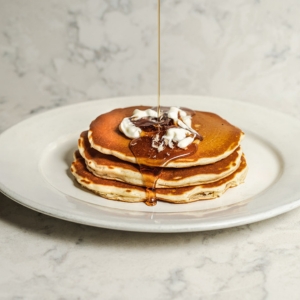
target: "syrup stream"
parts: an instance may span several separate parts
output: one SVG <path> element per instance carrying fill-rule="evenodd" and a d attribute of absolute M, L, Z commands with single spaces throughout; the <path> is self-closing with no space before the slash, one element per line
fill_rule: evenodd
<path fill-rule="evenodd" d="M 156 184 L 163 169 L 171 160 L 191 155 L 197 150 L 197 146 L 194 144 L 189 145 L 186 149 L 181 149 L 176 146 L 174 149 L 166 148 L 160 152 L 152 146 L 153 140 L 157 134 L 161 137 L 165 134 L 167 129 L 174 126 L 174 124 L 169 124 L 170 119 L 166 118 L 164 114 L 169 108 L 160 106 L 161 86 L 161 45 L 160 41 L 161 37 L 160 14 L 160 0 L 158 0 L 157 6 L 158 18 L 158 50 L 157 65 L 158 79 L 157 92 L 158 96 L 157 103 L 157 120 L 150 120 L 142 119 L 134 122 L 136 126 L 143 130 L 142 134 L 140 138 L 134 139 L 130 142 L 130 148 L 136 159 L 140 169 L 143 179 L 144 185 L 146 188 L 146 197 L 145 204 L 149 206 L 153 206 L 157 204 L 156 191 Z M 193 110 L 185 109 L 185 110 L 192 115 L 194 114 Z"/>
<path fill-rule="evenodd" d="M 157 109 L 158 121 L 160 117 L 160 102 L 161 86 L 161 82 L 160 75 L 161 77 L 160 67 L 161 59 L 160 54 L 161 50 L 160 39 L 160 30 L 161 32 L 160 25 L 160 0 L 158 0 L 158 9 L 157 7 L 158 15 L 158 65 L 158 86 L 158 102 Z"/>

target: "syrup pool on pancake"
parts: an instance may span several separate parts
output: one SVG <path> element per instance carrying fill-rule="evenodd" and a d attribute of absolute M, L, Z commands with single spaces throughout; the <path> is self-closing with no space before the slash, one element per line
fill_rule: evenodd
<path fill-rule="evenodd" d="M 203 137 L 191 127 L 191 118 L 194 113 L 191 109 L 172 107 L 160 107 L 160 109 L 154 108 L 143 110 L 135 109 L 132 116 L 124 118 L 120 124 L 119 128 L 127 137 L 133 139 L 130 143 L 130 149 L 135 157 L 140 169 L 146 189 L 147 197 L 145 203 L 149 206 L 153 206 L 157 204 L 156 193 L 156 183 L 163 168 L 171 161 L 178 158 L 183 158 L 195 153 L 199 144 L 194 143 L 195 138 L 202 142 Z"/>

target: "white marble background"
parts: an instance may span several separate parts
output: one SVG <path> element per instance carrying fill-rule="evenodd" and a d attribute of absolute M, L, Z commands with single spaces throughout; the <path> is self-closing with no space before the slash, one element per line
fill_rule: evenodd
<path fill-rule="evenodd" d="M 22 207 L 0 193 L 0 299 L 256 299 L 300 299 L 300 209 L 266 221 L 231 229 L 187 234 L 147 234 L 111 231 L 70 223 L 39 214 Z M 157 89 L 156 62 L 156 1 L 133 0 L 0 0 L 0 132 L 31 115 L 59 106 L 101 98 L 130 95 L 155 94 Z M 300 2 L 295 0 L 162 0 L 162 93 L 207 95 L 231 98 L 263 105 L 300 118 Z"/>

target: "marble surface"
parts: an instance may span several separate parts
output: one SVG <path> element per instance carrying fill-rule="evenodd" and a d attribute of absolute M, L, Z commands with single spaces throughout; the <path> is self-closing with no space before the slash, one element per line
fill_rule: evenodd
<path fill-rule="evenodd" d="M 299 299 L 300 261 L 300 208 L 272 219 L 246 226 L 209 232 L 170 234 L 154 234 L 123 232 L 90 227 L 67 222 L 43 215 L 20 206 L 0 193 L 0 299 L 256 299 Z M 0 0 L 0 132 L 28 117 L 56 107 L 79 102 L 117 96 L 155 94 L 157 86 L 156 65 L 156 1 L 126 0 L 51 0 L 47 1 L 29 0 Z M 230 98 L 254 103 L 284 112 L 300 119 L 300 18 L 300 4 L 294 0 L 229 0 L 223 1 L 185 0 L 162 0 L 162 93 L 207 95 Z"/>

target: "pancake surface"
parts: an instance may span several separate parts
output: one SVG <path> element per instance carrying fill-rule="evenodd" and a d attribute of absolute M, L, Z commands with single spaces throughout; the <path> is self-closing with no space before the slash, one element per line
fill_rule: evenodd
<path fill-rule="evenodd" d="M 192 128 L 198 132 L 203 137 L 203 141 L 195 140 L 194 143 L 199 144 L 196 152 L 189 156 L 184 158 L 178 158 L 168 163 L 166 167 L 175 168 L 184 168 L 193 166 L 210 164 L 218 161 L 226 157 L 235 151 L 238 147 L 244 135 L 242 131 L 217 115 L 209 112 L 204 112 L 196 111 L 192 118 Z M 101 115 L 91 123 L 88 135 L 89 141 L 93 148 L 105 154 L 113 155 L 128 162 L 137 163 L 136 159 L 129 147 L 131 140 L 122 134 L 119 130 L 119 125 L 125 117 L 130 117 L 135 109 L 145 110 L 151 107 L 144 106 L 136 106 L 124 108 L 116 109 L 110 112 Z"/>

